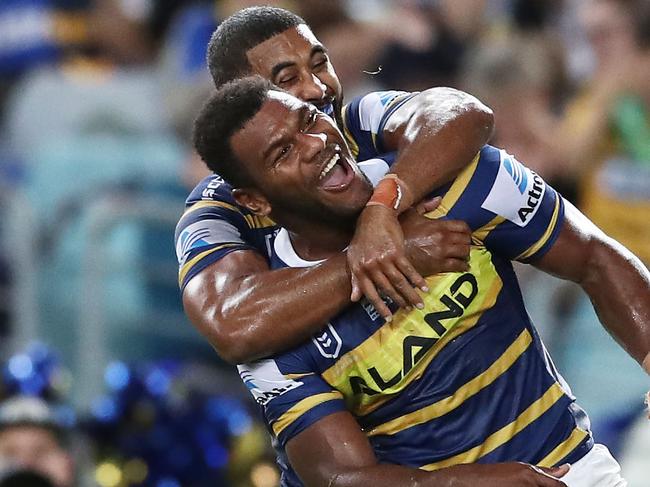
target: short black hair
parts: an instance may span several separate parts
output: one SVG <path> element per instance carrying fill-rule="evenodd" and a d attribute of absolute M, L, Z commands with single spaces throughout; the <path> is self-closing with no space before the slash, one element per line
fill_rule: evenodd
<path fill-rule="evenodd" d="M 226 83 L 240 77 L 250 74 L 252 69 L 247 58 L 247 51 L 270 38 L 291 28 L 306 23 L 301 17 L 285 9 L 267 6 L 255 6 L 240 10 L 224 20 L 212 35 L 207 48 L 207 63 L 214 82 L 217 88 Z"/>
<path fill-rule="evenodd" d="M 209 169 L 221 176 L 234 187 L 247 187 L 254 186 L 254 180 L 232 152 L 231 145 L 232 136 L 257 114 L 268 95 L 268 90 L 279 90 L 272 83 L 257 75 L 231 81 L 217 90 L 204 105 L 194 123 L 193 138 L 194 147 Z"/>

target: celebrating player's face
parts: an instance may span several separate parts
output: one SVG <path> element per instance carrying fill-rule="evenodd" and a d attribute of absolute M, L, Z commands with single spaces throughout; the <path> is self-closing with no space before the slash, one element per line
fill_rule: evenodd
<path fill-rule="evenodd" d="M 255 73 L 260 75 L 302 100 L 310 102 L 329 115 L 333 114 L 335 100 L 341 101 L 341 86 L 324 47 L 306 25 L 302 24 L 278 34 L 250 49 L 247 53 L 247 58 Z"/>
<path fill-rule="evenodd" d="M 330 221 L 347 222 L 358 214 L 372 193 L 372 186 L 357 166 L 342 135 L 331 118 L 318 111 L 312 106 L 286 93 L 269 90 L 268 97 L 257 114 L 231 137 L 231 146 L 234 154 L 245 166 L 272 207 L 272 213 L 279 221 L 282 214 Z"/>

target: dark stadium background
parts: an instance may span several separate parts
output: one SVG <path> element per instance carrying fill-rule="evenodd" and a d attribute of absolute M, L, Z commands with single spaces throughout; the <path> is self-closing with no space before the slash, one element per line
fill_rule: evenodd
<path fill-rule="evenodd" d="M 184 487 L 208 485 L 270 487 L 278 482 L 269 440 L 243 385 L 184 318 L 177 283 L 172 234 L 187 193 L 207 171 L 189 147 L 191 121 L 212 86 L 204 61 L 206 42 L 221 18 L 256 2 L 183 0 L 1 0 L 0 5 L 0 317 L 1 351 L 0 400 L 22 393 L 46 398 L 58 422 L 72 434 L 78 485 Z M 647 0 L 308 0 L 267 2 L 292 9 L 304 17 L 328 48 L 348 98 L 377 89 L 419 90 L 445 84 L 471 92 L 494 109 L 497 129 L 493 140 L 531 167 L 648 263 L 650 257 L 650 4 Z M 641 419 L 648 378 L 600 327 L 585 296 L 575 287 L 522 267 L 518 268 L 529 308 L 557 365 L 592 418 L 594 434 L 616 454 L 632 487 L 647 485 L 650 429 Z"/>

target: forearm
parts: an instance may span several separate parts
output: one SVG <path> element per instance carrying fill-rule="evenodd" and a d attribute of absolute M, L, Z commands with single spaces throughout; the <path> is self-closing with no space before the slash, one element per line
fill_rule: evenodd
<path fill-rule="evenodd" d="M 590 244 L 595 247 L 587 264 L 586 278 L 580 284 L 588 294 L 603 325 L 625 350 L 645 368 L 646 372 L 650 374 L 650 274 L 641 261 L 616 241 L 605 237 Z"/>
<path fill-rule="evenodd" d="M 458 468 L 449 468 L 434 472 L 428 472 L 421 470 L 397 465 L 378 464 L 343 473 L 337 474 L 328 482 L 327 487 L 364 487 L 370 485 L 374 487 L 392 487 L 398 485 L 413 487 L 455 487 L 472 486 L 480 483 L 480 479 L 469 471 L 465 473 L 459 478 L 455 473 Z"/>
<path fill-rule="evenodd" d="M 219 274 L 211 273 L 209 268 L 203 271 L 203 279 L 194 278 L 187 287 L 183 296 L 186 312 L 199 331 L 207 338 L 223 359 L 231 363 L 242 363 L 274 354 L 292 347 L 303 341 L 323 327 L 326 322 L 350 302 L 351 285 L 345 255 L 341 254 L 331 258 L 320 265 L 308 268 L 291 268 L 250 272 L 230 280 L 226 272 L 222 273 L 223 279 L 229 279 L 226 283 L 221 282 Z"/>
<path fill-rule="evenodd" d="M 602 324 L 630 355 L 642 365 L 650 349 L 650 273 L 640 260 L 616 241 L 608 237 L 571 204 L 565 201 L 565 215 L 562 228 L 555 243 L 536 265 L 542 269 L 559 277 L 579 283 L 589 296 Z"/>
<path fill-rule="evenodd" d="M 370 485 L 374 487 L 391 487 L 396 485 L 414 487 L 474 487 L 478 485 L 482 487 L 502 487 L 519 486 L 558 487 L 566 485 L 557 480 L 566 474 L 569 469 L 568 464 L 558 467 L 543 469 L 536 468 L 528 464 L 511 462 L 496 464 L 467 464 L 454 466 L 430 472 L 413 468 L 396 465 L 377 464 L 352 470 L 332 476 L 327 483 L 327 487 L 358 487 Z"/>
<path fill-rule="evenodd" d="M 398 130 L 394 135 L 400 135 L 397 141 L 398 156 L 390 172 L 396 174 L 405 184 L 416 203 L 437 187 L 454 178 L 472 159 L 484 144 L 488 142 L 493 130 L 493 116 L 492 111 L 471 95 L 448 88 L 435 88 L 421 93 L 419 102 L 402 131 Z"/>

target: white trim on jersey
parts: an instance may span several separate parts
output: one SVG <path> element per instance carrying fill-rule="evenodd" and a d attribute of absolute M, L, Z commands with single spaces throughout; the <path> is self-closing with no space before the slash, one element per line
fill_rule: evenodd
<path fill-rule="evenodd" d="M 274 241 L 274 249 L 276 254 L 287 266 L 301 268 L 313 266 L 323 262 L 325 260 L 308 261 L 301 258 L 295 251 L 291 242 L 290 237 L 286 229 L 282 228 L 279 231 Z M 372 183 L 373 187 L 377 184 L 386 173 L 389 168 L 388 164 L 382 159 L 370 159 L 357 164 L 359 167 Z"/>
<path fill-rule="evenodd" d="M 274 242 L 274 249 L 276 254 L 287 266 L 292 267 L 301 268 L 314 266 L 324 261 L 325 260 L 309 261 L 303 259 L 295 252 L 288 231 L 282 227 L 277 235 Z"/>

